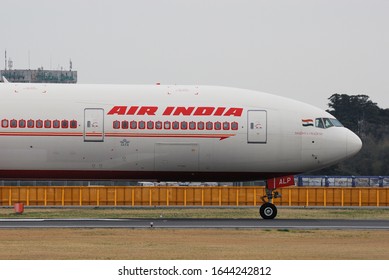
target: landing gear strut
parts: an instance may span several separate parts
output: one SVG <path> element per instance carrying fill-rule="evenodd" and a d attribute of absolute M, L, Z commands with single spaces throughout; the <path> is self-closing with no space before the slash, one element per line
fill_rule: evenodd
<path fill-rule="evenodd" d="M 266 186 L 266 195 L 262 197 L 262 201 L 265 203 L 260 206 L 259 212 L 260 216 L 264 219 L 273 219 L 276 217 L 277 213 L 277 209 L 275 205 L 273 203 L 273 198 L 277 198 L 282 196 L 277 192 L 273 193 L 274 189 L 270 189 L 267 183 Z"/>

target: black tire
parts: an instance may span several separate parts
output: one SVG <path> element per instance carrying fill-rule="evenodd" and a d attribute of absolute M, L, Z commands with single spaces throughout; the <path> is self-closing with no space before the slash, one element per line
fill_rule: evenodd
<path fill-rule="evenodd" d="M 263 219 L 273 219 L 276 217 L 277 213 L 277 209 L 275 205 L 271 203 L 265 203 L 260 207 L 259 211 L 260 215 Z"/>

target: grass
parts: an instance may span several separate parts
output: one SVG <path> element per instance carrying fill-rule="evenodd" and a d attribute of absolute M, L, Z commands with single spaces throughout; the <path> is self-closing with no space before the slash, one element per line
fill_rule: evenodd
<path fill-rule="evenodd" d="M 259 217 L 258 208 L 26 208 L 24 214 L 15 214 L 13 208 L 0 208 L 0 218 L 162 218 L 252 218 L 254 219 Z M 279 208 L 277 218 L 280 219 L 389 219 L 389 208 L 367 208 L 338 208 L 334 209 L 328 208 Z"/>

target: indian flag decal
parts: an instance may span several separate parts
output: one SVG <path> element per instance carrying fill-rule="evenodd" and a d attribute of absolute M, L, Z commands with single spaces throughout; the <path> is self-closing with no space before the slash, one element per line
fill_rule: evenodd
<path fill-rule="evenodd" d="M 302 119 L 302 126 L 306 127 L 309 126 L 314 126 L 313 121 L 312 119 Z"/>

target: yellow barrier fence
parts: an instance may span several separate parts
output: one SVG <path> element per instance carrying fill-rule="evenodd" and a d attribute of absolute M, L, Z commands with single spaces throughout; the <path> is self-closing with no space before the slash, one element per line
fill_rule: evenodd
<path fill-rule="evenodd" d="M 189 206 L 260 206 L 262 202 L 261 198 L 265 193 L 264 186 L 236 187 L 171 187 L 114 187 L 110 186 L 96 187 L 60 187 L 54 186 L 8 187 L 0 187 L 0 206 L 12 206 L 16 203 L 23 203 L 27 206 L 126 206 L 134 207 L 143 206 L 178 206 L 182 207 Z M 389 188 L 361 188 L 301 187 L 291 187 L 278 190 L 283 197 L 274 200 L 275 204 L 281 206 L 319 206 L 323 207 L 332 206 L 344 207 L 349 206 L 361 207 L 366 206 L 389 206 Z"/>

